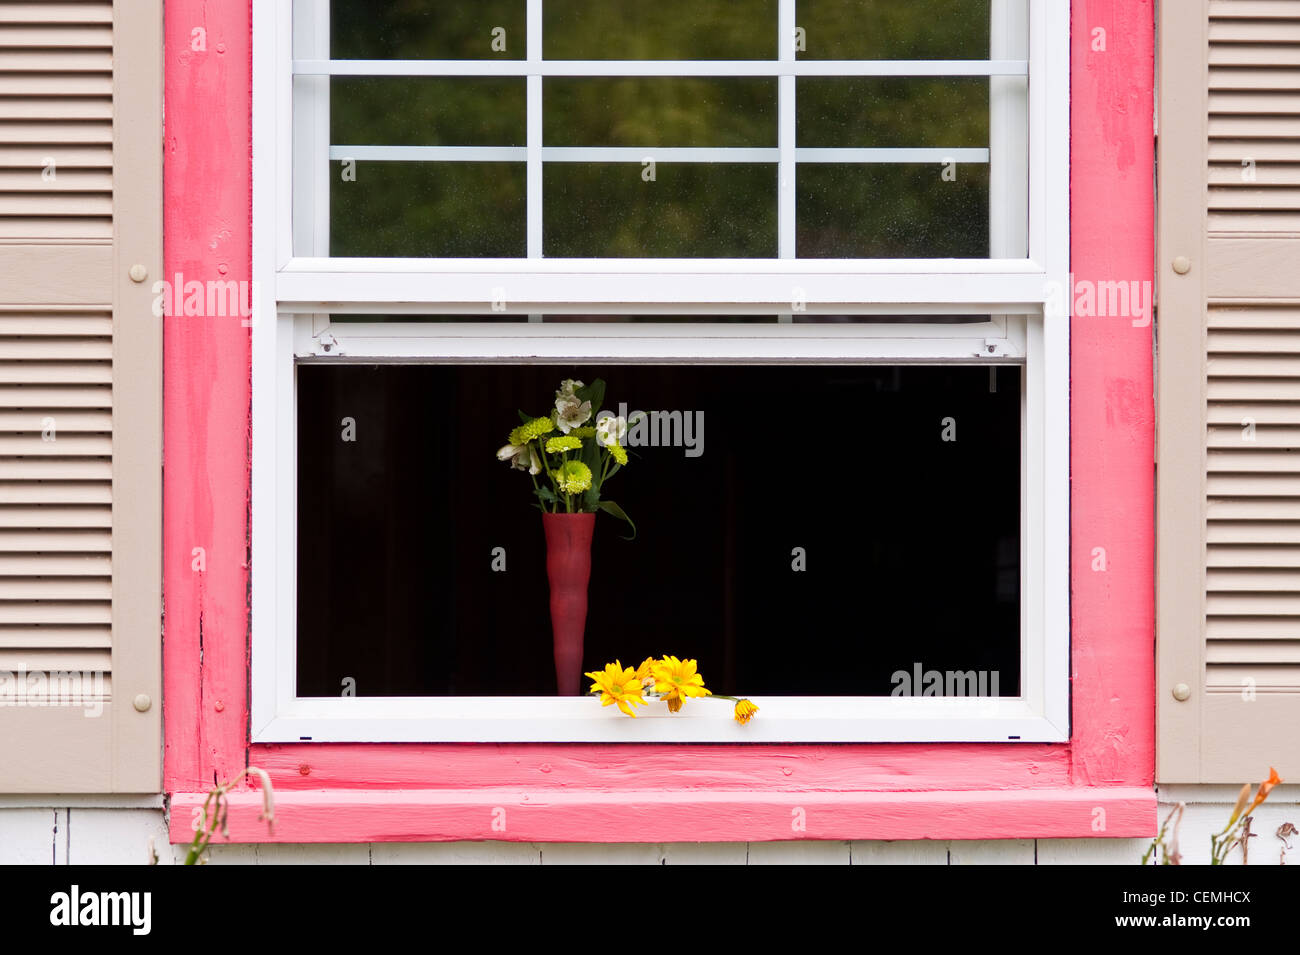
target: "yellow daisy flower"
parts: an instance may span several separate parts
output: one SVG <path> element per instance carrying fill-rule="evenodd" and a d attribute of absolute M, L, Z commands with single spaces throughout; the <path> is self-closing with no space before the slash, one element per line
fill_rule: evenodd
<path fill-rule="evenodd" d="M 670 712 L 678 712 L 686 697 L 699 697 L 711 695 L 711 691 L 705 688 L 702 675 L 697 672 L 697 661 L 692 659 L 683 661 L 673 656 L 666 656 L 652 664 L 652 669 L 655 680 L 655 690 L 669 706 Z"/>
<path fill-rule="evenodd" d="M 616 660 L 614 664 L 606 664 L 604 671 L 595 671 L 584 674 L 593 680 L 590 693 L 601 692 L 601 706 L 616 704 L 620 711 L 635 719 L 636 715 L 631 708 L 634 705 L 646 705 L 642 693 L 642 685 L 634 668 L 622 668 L 621 662 Z"/>
<path fill-rule="evenodd" d="M 747 699 L 741 699 L 736 702 L 734 713 L 734 717 L 737 722 L 743 725 L 747 724 L 751 719 L 760 709 Z"/>
<path fill-rule="evenodd" d="M 638 680 L 646 687 L 652 689 L 655 682 L 653 674 L 653 666 L 657 662 L 655 657 L 647 657 L 640 665 L 637 669 L 636 674 Z"/>

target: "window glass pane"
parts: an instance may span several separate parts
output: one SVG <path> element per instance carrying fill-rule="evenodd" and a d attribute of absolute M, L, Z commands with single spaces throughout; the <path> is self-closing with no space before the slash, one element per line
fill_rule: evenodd
<path fill-rule="evenodd" d="M 543 7 L 543 52 L 546 59 L 614 60 L 653 59 L 774 59 L 777 51 L 776 0 L 574 0 L 545 0 Z"/>
<path fill-rule="evenodd" d="M 637 146 L 642 147 L 777 146 L 777 83 L 775 78 L 733 78 L 659 77 L 583 78 L 551 77 L 544 80 L 544 144 L 550 146 Z"/>
<path fill-rule="evenodd" d="M 797 80 L 797 144 L 802 147 L 880 147 L 897 148 L 936 147 L 989 147 L 989 82 L 987 77 L 807 77 Z"/>
<path fill-rule="evenodd" d="M 897 673 L 984 673 L 986 695 L 1017 696 L 1020 654 L 1019 565 L 1021 374 L 1018 366 L 624 366 L 304 365 L 298 367 L 298 694 L 337 697 L 349 677 L 357 695 L 547 695 L 555 693 L 543 531 L 527 477 L 494 457 L 519 408 L 540 414 L 562 378 L 607 380 L 606 408 L 677 413 L 680 424 L 655 429 L 656 443 L 626 443 L 633 460 L 603 488 L 637 522 L 638 538 L 624 541 L 625 524 L 597 515 L 583 669 L 665 653 L 696 658 L 711 690 L 730 694 L 887 696 L 901 688 Z M 505 571 L 493 570 L 491 556 L 498 546 L 506 553 Z M 342 440 L 339 421 L 354 421 L 353 441 Z"/>
<path fill-rule="evenodd" d="M 882 59 L 989 59 L 990 0 L 796 0 L 796 23 L 803 31 L 803 49 L 796 52 L 797 58 L 825 60 Z"/>
<path fill-rule="evenodd" d="M 422 0 L 332 0 L 330 7 L 331 56 L 335 59 L 523 59 L 526 55 L 526 0 L 473 0 L 469 2 L 433 2 Z"/>
<path fill-rule="evenodd" d="M 1026 78 L 1022 76 L 853 76 L 872 60 L 989 60 L 1023 61 L 1028 40 L 1009 29 L 1024 17 L 1019 0 L 994 9 L 991 0 L 797 0 L 793 44 L 797 59 L 821 62 L 840 75 L 779 78 L 778 0 L 543 0 L 543 74 L 538 76 L 335 76 L 313 64 L 294 80 L 295 106 L 308 121 L 295 124 L 295 254 L 454 257 L 767 258 L 1007 258 L 1027 255 Z M 526 52 L 527 0 L 464 2 L 331 0 L 329 54 L 337 60 L 407 58 L 452 60 L 451 69 L 517 70 Z M 705 72 L 771 70 L 770 76 L 585 76 L 609 60 L 640 61 L 671 73 L 694 58 L 711 62 Z M 295 32 L 300 58 L 313 62 L 327 55 L 308 27 Z M 794 183 L 794 200 L 777 196 L 780 182 Z M 780 136 L 793 121 L 794 143 Z"/>
<path fill-rule="evenodd" d="M 674 163 L 656 164 L 652 179 L 645 178 L 651 170 L 639 163 L 546 163 L 544 169 L 544 250 L 547 257 L 774 257 L 777 250 L 775 164 Z"/>
<path fill-rule="evenodd" d="M 864 258 L 983 258 L 989 256 L 989 213 L 988 166 L 977 164 L 953 164 L 951 178 L 946 178 L 950 166 L 935 164 L 875 164 L 800 164 L 797 179 L 797 244 L 799 257 Z"/>
<path fill-rule="evenodd" d="M 343 162 L 330 162 L 331 225 L 329 250 L 332 256 L 383 257 L 522 257 L 526 252 L 526 171 L 523 163 L 379 161 L 355 163 L 355 180 L 345 179 Z"/>
<path fill-rule="evenodd" d="M 431 77 L 333 77 L 331 81 L 331 140 L 332 144 L 486 146 L 523 146 L 526 142 L 526 81 L 522 78 L 479 77 L 465 78 Z"/>

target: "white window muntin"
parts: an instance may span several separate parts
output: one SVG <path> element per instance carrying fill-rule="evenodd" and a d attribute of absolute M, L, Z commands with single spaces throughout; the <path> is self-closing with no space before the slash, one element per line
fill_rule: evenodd
<path fill-rule="evenodd" d="M 1051 289 L 1065 289 L 1068 255 L 1068 11 L 1062 2 L 1032 3 L 1029 58 L 1028 259 L 975 260 L 401 260 L 293 257 L 291 20 L 287 5 L 254 5 L 254 198 L 252 728 L 253 741 L 1006 741 L 1060 741 L 1068 738 L 1068 318 L 1043 312 Z M 544 698 L 412 698 L 298 699 L 294 697 L 296 572 L 295 356 L 305 360 L 839 362 L 870 361 L 1023 361 L 1022 636 L 1020 699 L 768 697 L 763 720 L 742 728 L 697 710 L 691 717 L 618 719 L 583 700 Z M 467 314 L 487 310 L 505 280 L 511 312 L 590 312 L 597 305 L 610 312 L 788 313 L 793 300 L 818 313 L 993 313 L 995 319 L 972 325 L 801 325 L 486 325 L 412 322 L 359 326 L 328 321 L 329 311 Z"/>

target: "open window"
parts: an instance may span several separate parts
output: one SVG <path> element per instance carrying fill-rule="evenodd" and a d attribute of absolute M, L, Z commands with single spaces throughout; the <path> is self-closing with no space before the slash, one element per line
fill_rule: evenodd
<path fill-rule="evenodd" d="M 1063 8 L 1017 0 L 867 4 L 822 0 L 638 2 L 535 0 L 426 4 L 302 0 L 254 8 L 253 737 L 255 741 L 755 741 L 1062 740 L 1068 737 L 1067 25 Z M 541 529 L 524 480 L 493 459 L 505 426 L 568 378 L 608 380 L 610 400 L 678 421 L 678 440 L 639 447 L 617 495 L 643 530 L 629 543 L 613 520 L 598 529 L 587 633 L 587 668 L 662 652 L 697 658 L 712 688 L 755 698 L 764 716 L 743 728 L 700 707 L 630 721 L 589 701 L 554 697 Z"/>

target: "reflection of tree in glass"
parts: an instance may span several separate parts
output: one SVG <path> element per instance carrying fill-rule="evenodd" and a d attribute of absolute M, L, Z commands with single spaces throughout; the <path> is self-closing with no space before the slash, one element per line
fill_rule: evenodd
<path fill-rule="evenodd" d="M 643 180 L 641 164 L 547 164 L 544 181 L 544 251 L 552 256 L 769 256 L 775 254 L 776 166 L 659 164 L 653 181 Z M 343 182 L 333 165 L 333 254 L 517 256 L 525 254 L 525 179 L 521 163 L 360 162 L 356 182 Z M 798 173 L 799 255 L 960 256 L 987 255 L 987 169 L 963 164 L 954 183 L 939 180 L 940 167 L 802 166 Z M 544 81 L 544 143 L 550 145 L 666 147 L 776 145 L 776 81 L 772 78 L 551 78 Z M 545 0 L 544 52 L 548 59 L 773 59 L 777 51 L 776 0 Z M 857 78 L 802 78 L 797 86 L 798 142 L 800 146 L 988 146 L 988 82 L 986 78 Z M 336 78 L 332 84 L 332 142 L 340 144 L 520 146 L 527 139 L 523 78 Z M 336 2 L 332 3 L 332 52 L 336 58 L 522 58 L 526 50 L 524 0 Z M 797 21 L 806 32 L 805 58 L 987 58 L 989 0 L 798 0 Z M 507 51 L 491 52 L 493 27 L 506 29 Z"/>

